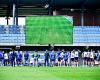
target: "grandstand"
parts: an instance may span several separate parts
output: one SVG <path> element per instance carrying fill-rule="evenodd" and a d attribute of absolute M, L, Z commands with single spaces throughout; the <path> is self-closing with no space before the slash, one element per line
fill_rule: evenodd
<path fill-rule="evenodd" d="M 58 47 L 63 46 L 61 47 L 70 46 L 99 46 L 100 44 L 100 6 L 99 8 L 100 1 L 98 0 L 79 0 L 75 1 L 69 0 L 33 0 L 9 0 L 1 0 L 0 5 L 0 45 L 1 47 L 11 46 L 16 46 L 27 47 L 31 46 L 35 47 L 36 46 L 40 47 L 42 46 L 47 47 L 47 48 L 51 46 Z M 19 19 L 20 17 L 24 18 L 24 20 Z M 64 17 L 66 18 L 61 18 Z"/>

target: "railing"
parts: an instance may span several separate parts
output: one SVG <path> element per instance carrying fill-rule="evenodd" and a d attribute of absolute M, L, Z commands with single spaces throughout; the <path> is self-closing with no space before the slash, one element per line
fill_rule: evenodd
<path fill-rule="evenodd" d="M 25 26 L 15 26 L 11 25 L 7 26 L 1 25 L 0 28 L 0 45 L 8 45 L 6 44 L 10 45 L 8 44 L 16 45 L 25 44 Z"/>

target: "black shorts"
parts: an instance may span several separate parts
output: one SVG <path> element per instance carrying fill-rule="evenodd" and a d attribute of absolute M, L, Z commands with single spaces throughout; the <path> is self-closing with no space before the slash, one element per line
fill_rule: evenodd
<path fill-rule="evenodd" d="M 5 59 L 3 60 L 7 62 L 8 60 L 9 59 Z"/>
<path fill-rule="evenodd" d="M 92 61 L 94 61 L 94 59 L 92 58 L 89 59 Z"/>
<path fill-rule="evenodd" d="M 76 60 L 74 61 L 78 61 L 78 57 L 73 58 Z"/>
<path fill-rule="evenodd" d="M 74 58 L 71 58 L 71 61 L 74 61 Z"/>
<path fill-rule="evenodd" d="M 38 61 L 38 57 L 34 57 L 34 61 Z"/>
<path fill-rule="evenodd" d="M 1 62 L 3 60 L 1 59 L 0 59 Z"/>
<path fill-rule="evenodd" d="M 90 61 L 90 58 L 88 56 L 87 61 Z"/>
<path fill-rule="evenodd" d="M 84 57 L 84 60 L 87 60 L 87 57 Z"/>

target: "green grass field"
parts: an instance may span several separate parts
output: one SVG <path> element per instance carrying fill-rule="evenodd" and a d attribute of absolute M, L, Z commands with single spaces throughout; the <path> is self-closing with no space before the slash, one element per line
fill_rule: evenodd
<path fill-rule="evenodd" d="M 75 67 L 77 68 L 73 67 L 38 67 L 40 68 L 36 67 L 35 68 L 33 67 L 0 67 L 0 80 L 100 80 L 100 67 Z"/>
<path fill-rule="evenodd" d="M 28 16 L 30 17 L 26 17 L 26 44 L 72 44 L 73 42 L 73 24 L 63 16 L 36 16 L 34 17 L 30 16 L 32 17 Z"/>

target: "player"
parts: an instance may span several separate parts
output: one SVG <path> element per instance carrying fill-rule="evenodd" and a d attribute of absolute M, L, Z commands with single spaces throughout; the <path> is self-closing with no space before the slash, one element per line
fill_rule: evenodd
<path fill-rule="evenodd" d="M 61 53 L 60 49 L 58 49 L 57 56 L 58 62 L 58 66 L 61 66 Z"/>
<path fill-rule="evenodd" d="M 29 54 L 27 50 L 24 55 L 25 64 L 26 66 L 29 65 Z"/>
<path fill-rule="evenodd" d="M 45 59 L 45 66 L 49 66 L 49 61 L 50 55 L 48 51 L 49 50 L 46 50 L 44 55 Z"/>
<path fill-rule="evenodd" d="M 0 53 L 0 66 L 3 66 L 3 54 L 1 50 Z"/>
<path fill-rule="evenodd" d="M 63 62 L 64 50 L 65 49 L 63 49 L 60 55 L 61 57 L 61 65 L 62 67 Z"/>
<path fill-rule="evenodd" d="M 74 56 L 75 66 L 79 67 L 78 66 L 78 62 L 79 56 L 79 52 L 80 51 L 76 50 L 74 52 L 75 55 Z"/>
<path fill-rule="evenodd" d="M 97 60 L 100 67 L 100 51 L 98 51 L 97 54 Z"/>
<path fill-rule="evenodd" d="M 74 59 L 75 53 L 74 55 L 74 51 L 75 50 L 71 51 L 70 55 L 71 59 L 71 66 L 74 66 Z"/>
<path fill-rule="evenodd" d="M 16 56 L 17 66 L 21 66 L 22 62 L 22 55 L 20 51 L 19 50 Z"/>
<path fill-rule="evenodd" d="M 12 51 L 10 51 L 8 55 L 9 61 L 9 66 L 11 66 L 11 55 Z"/>
<path fill-rule="evenodd" d="M 83 57 L 83 65 L 86 66 L 87 66 L 87 51 L 84 51 L 82 55 Z"/>
<path fill-rule="evenodd" d="M 87 66 L 90 66 L 90 61 L 91 63 L 90 58 L 90 51 L 88 49 L 87 56 Z"/>
<path fill-rule="evenodd" d="M 15 62 L 16 56 L 16 52 L 13 50 L 10 55 L 11 61 L 11 66 L 14 67 L 15 67 Z"/>
<path fill-rule="evenodd" d="M 8 66 L 8 55 L 7 50 L 4 54 L 4 66 Z"/>
<path fill-rule="evenodd" d="M 33 66 L 34 62 L 34 53 L 33 52 L 29 54 L 29 60 L 30 64 L 28 65 Z"/>
<path fill-rule="evenodd" d="M 38 51 L 35 50 L 34 55 L 34 66 L 38 66 L 38 60 L 39 56 Z"/>
<path fill-rule="evenodd" d="M 63 59 L 64 57 L 64 66 L 68 66 L 68 52 L 64 52 Z"/>
<path fill-rule="evenodd" d="M 51 67 L 55 66 L 56 54 L 53 49 L 50 55 L 51 66 L 53 66 Z"/>
<path fill-rule="evenodd" d="M 90 62 L 91 66 L 94 66 L 94 53 L 96 53 L 92 50 L 91 49 L 90 56 Z"/>

